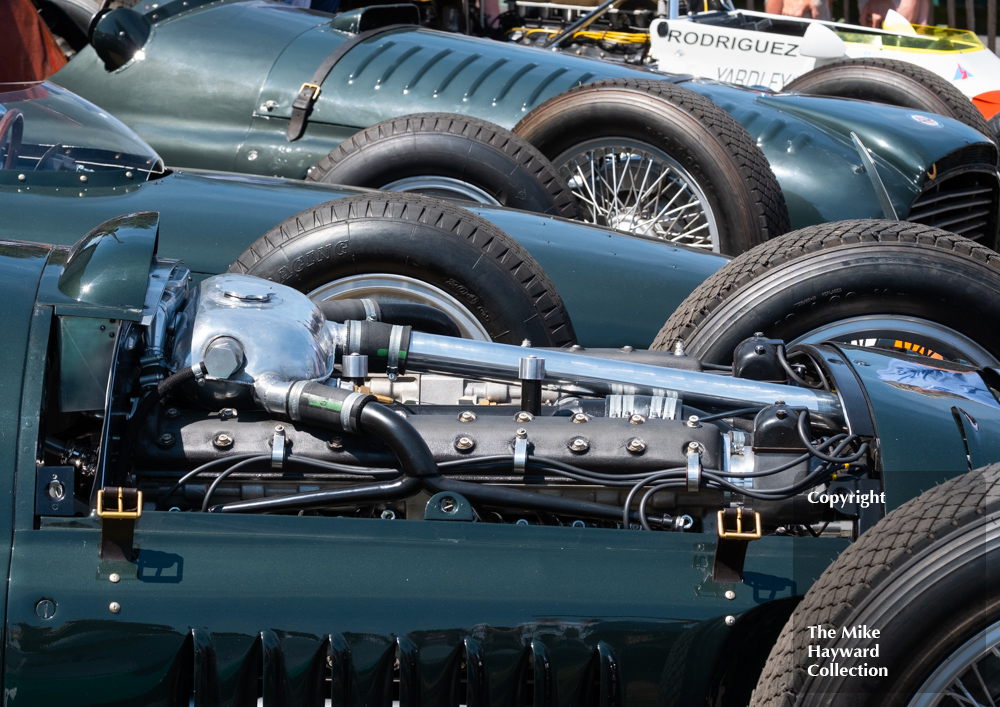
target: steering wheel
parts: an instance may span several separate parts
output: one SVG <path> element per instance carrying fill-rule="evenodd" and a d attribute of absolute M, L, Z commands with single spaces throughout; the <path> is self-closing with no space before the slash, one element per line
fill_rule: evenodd
<path fill-rule="evenodd" d="M 15 166 L 21 144 L 24 120 L 21 111 L 11 108 L 0 119 L 0 158 L 2 158 L 2 169 L 10 169 Z M 8 138 L 9 133 L 9 144 L 4 152 L 2 147 Z"/>
<path fill-rule="evenodd" d="M 45 152 L 39 159 L 33 171 L 44 171 L 46 163 L 62 150 L 65 148 L 61 143 L 56 143 Z"/>

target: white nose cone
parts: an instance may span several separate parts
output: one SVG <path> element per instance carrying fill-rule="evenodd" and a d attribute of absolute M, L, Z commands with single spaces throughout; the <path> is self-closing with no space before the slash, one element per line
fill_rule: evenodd
<path fill-rule="evenodd" d="M 838 59 L 845 55 L 845 43 L 838 35 L 825 25 L 817 22 L 810 22 L 804 34 L 802 47 L 800 51 L 803 56 L 819 59 Z"/>
<path fill-rule="evenodd" d="M 917 34 L 910 22 L 903 16 L 895 10 L 889 9 L 883 23 L 883 30 L 905 35 L 916 36 Z"/>

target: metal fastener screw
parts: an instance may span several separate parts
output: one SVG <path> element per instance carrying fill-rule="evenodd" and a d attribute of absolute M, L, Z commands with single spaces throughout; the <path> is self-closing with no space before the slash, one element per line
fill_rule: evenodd
<path fill-rule="evenodd" d="M 731 615 L 727 615 L 725 618 L 725 622 L 727 626 L 731 626 L 735 625 L 736 621 L 735 617 Z"/>
<path fill-rule="evenodd" d="M 133 173 L 130 171 L 126 171 L 125 174 L 126 178 L 132 179 L 131 178 L 133 177 Z"/>
<path fill-rule="evenodd" d="M 442 512 L 449 514 L 453 514 L 457 512 L 458 508 L 458 504 L 455 498 L 450 496 L 446 496 L 440 499 L 439 507 Z"/>
<path fill-rule="evenodd" d="M 528 339 L 526 338 L 522 340 L 521 346 L 524 347 L 532 347 L 532 342 Z"/>
<path fill-rule="evenodd" d="M 24 181 L 26 180 L 26 175 L 24 174 L 19 174 L 18 176 L 18 180 L 23 182 Z"/>
<path fill-rule="evenodd" d="M 230 419 L 237 416 L 237 411 L 233 408 L 224 408 L 220 410 L 219 415 L 221 419 L 226 420 Z"/>
<path fill-rule="evenodd" d="M 258 156 L 258 152 L 255 150 L 251 150 L 247 153 L 247 157 L 248 161 L 252 161 L 256 160 Z"/>
<path fill-rule="evenodd" d="M 169 407 L 165 412 L 165 417 L 172 419 L 179 417 L 179 410 L 173 407 Z"/>
<path fill-rule="evenodd" d="M 158 444 L 161 446 L 171 446 L 174 442 L 174 436 L 169 433 L 163 433 L 158 439 Z"/>
<path fill-rule="evenodd" d="M 455 441 L 454 445 L 457 450 L 463 451 L 467 451 L 473 448 L 475 444 L 474 440 L 471 438 L 466 436 L 462 436 Z"/>
<path fill-rule="evenodd" d="M 459 416 L 459 422 L 470 422 L 475 421 L 477 417 L 475 413 L 471 411 L 463 411 Z"/>
<path fill-rule="evenodd" d="M 343 444 L 340 438 L 333 438 L 327 442 L 327 447 L 332 450 L 337 451 L 343 450 Z"/>
<path fill-rule="evenodd" d="M 685 354 L 684 345 L 684 341 L 679 340 L 675 342 L 673 349 L 673 354 L 676 356 L 684 356 Z"/>
<path fill-rule="evenodd" d="M 688 427 L 697 428 L 701 426 L 698 415 L 691 415 L 685 423 Z"/>
<path fill-rule="evenodd" d="M 53 501 L 60 501 L 65 497 L 66 493 L 65 486 L 57 480 L 53 480 L 46 486 L 45 490 L 48 497 Z"/>
<path fill-rule="evenodd" d="M 725 598 L 728 600 L 734 600 L 736 597 L 736 593 L 732 590 L 727 590 L 725 593 Z"/>
<path fill-rule="evenodd" d="M 754 349 L 754 353 L 757 355 L 764 355 L 766 351 L 765 347 L 761 345 L 757 345 Z"/>
<path fill-rule="evenodd" d="M 391 509 L 385 509 L 381 514 L 381 518 L 385 520 L 392 520 L 396 519 L 396 515 Z"/>
<path fill-rule="evenodd" d="M 569 441 L 568 447 L 571 451 L 578 452 L 584 452 L 588 450 L 590 446 L 588 440 L 582 437 L 575 437 Z"/>
<path fill-rule="evenodd" d="M 637 425 L 643 424 L 646 420 L 645 416 L 638 414 L 632 414 L 629 419 L 630 424 Z"/>
<path fill-rule="evenodd" d="M 111 613 L 116 614 L 120 613 L 121 607 L 118 602 L 111 602 L 109 605 L 109 609 Z"/>
<path fill-rule="evenodd" d="M 214 437 L 213 442 L 214 446 L 221 448 L 228 448 L 232 446 L 234 442 L 233 437 L 225 433 L 220 433 Z"/>
<path fill-rule="evenodd" d="M 629 452 L 637 454 L 644 452 L 646 448 L 646 443 L 642 440 L 638 438 L 633 438 L 628 441 L 626 448 Z"/>
<path fill-rule="evenodd" d="M 624 353 L 630 353 L 634 351 L 634 347 L 630 345 L 626 345 L 622 347 L 621 346 L 620 351 Z"/>
<path fill-rule="evenodd" d="M 284 432 L 284 428 L 283 425 L 277 425 L 273 428 L 276 433 L 280 433 Z"/>
<path fill-rule="evenodd" d="M 109 577 L 109 581 L 112 583 L 118 583 L 120 580 L 120 575 L 116 573 L 112 573 Z"/>
<path fill-rule="evenodd" d="M 527 422 L 533 420 L 533 415 L 529 412 L 525 411 L 521 411 L 516 414 L 514 419 L 518 422 Z"/>
<path fill-rule="evenodd" d="M 700 451 L 700 446 L 698 442 L 693 441 L 688 443 L 687 448 L 688 452 L 696 453 Z"/>
<path fill-rule="evenodd" d="M 788 414 L 786 409 L 781 408 L 775 411 L 775 417 L 778 419 L 783 419 L 787 418 Z"/>
<path fill-rule="evenodd" d="M 515 434 L 518 439 L 527 439 L 527 430 L 523 428 L 520 428 L 516 430 Z"/>
<path fill-rule="evenodd" d="M 586 413 L 577 413 L 573 415 L 572 419 L 573 423 L 580 424 L 588 422 L 590 418 Z"/>
<path fill-rule="evenodd" d="M 81 182 L 85 183 L 89 180 L 88 179 L 86 175 L 82 175 L 78 178 Z"/>

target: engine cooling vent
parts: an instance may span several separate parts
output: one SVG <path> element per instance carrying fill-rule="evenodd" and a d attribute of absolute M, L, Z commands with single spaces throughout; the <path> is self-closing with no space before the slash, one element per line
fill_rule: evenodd
<path fill-rule="evenodd" d="M 907 220 L 943 229 L 977 241 L 992 248 L 996 248 L 997 242 L 998 216 L 997 212 L 1000 205 L 1000 185 L 996 172 L 985 169 L 965 169 L 950 175 L 942 175 L 927 182 L 923 191 L 913 203 L 907 216 Z"/>
<path fill-rule="evenodd" d="M 511 631 L 478 626 L 479 637 L 448 631 L 419 636 L 336 633 L 321 636 L 263 630 L 249 643 L 230 634 L 214 634 L 201 628 L 191 629 L 175 663 L 176 675 L 170 677 L 178 703 L 199 707 L 224 703 L 265 707 L 292 705 L 369 705 L 373 707 L 412 707 L 431 704 L 446 707 L 480 707 L 491 704 L 547 706 L 556 703 L 556 682 L 564 703 L 591 707 L 622 707 L 623 685 L 619 661 L 610 645 L 601 640 L 591 645 L 563 637 L 555 644 L 539 635 L 511 641 Z M 546 632 L 536 625 L 523 627 L 529 634 Z"/>

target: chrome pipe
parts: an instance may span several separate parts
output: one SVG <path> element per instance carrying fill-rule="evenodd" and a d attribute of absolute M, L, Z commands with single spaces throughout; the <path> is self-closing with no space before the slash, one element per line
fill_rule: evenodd
<path fill-rule="evenodd" d="M 843 415 L 838 396 L 830 392 L 696 372 L 572 354 L 568 352 L 535 349 L 413 332 L 406 358 L 407 372 L 442 373 L 515 382 L 519 380 L 519 364 L 529 351 L 544 361 L 543 386 L 569 393 L 601 396 L 611 394 L 663 395 L 675 390 L 692 406 L 721 406 L 744 407 L 748 404 L 769 405 L 781 400 L 787 405 L 842 419 Z"/>

